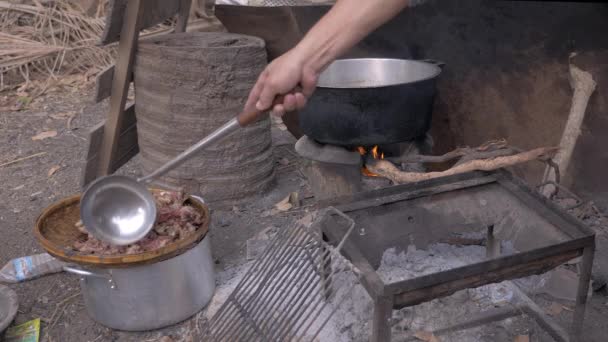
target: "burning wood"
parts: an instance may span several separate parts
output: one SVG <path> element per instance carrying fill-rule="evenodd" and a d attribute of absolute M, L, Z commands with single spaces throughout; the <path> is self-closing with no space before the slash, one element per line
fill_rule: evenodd
<path fill-rule="evenodd" d="M 361 156 L 364 156 L 369 155 L 374 159 L 384 159 L 384 152 L 378 152 L 378 145 L 374 145 L 370 150 L 369 154 L 366 148 L 362 146 L 357 146 L 357 150 Z M 369 177 L 379 177 L 379 175 L 375 173 L 370 171 L 364 164 L 361 170 L 362 174 Z"/>
<path fill-rule="evenodd" d="M 425 180 L 478 170 L 481 171 L 490 171 L 534 160 L 546 160 L 555 155 L 559 148 L 554 147 L 543 147 L 524 152 L 520 152 L 516 149 L 508 146 L 505 141 L 495 141 L 484 144 L 476 149 L 467 148 L 455 150 L 442 156 L 417 156 L 413 158 L 418 162 L 426 162 L 437 163 L 455 159 L 459 159 L 457 163 L 452 167 L 444 171 L 420 173 L 421 172 L 406 172 L 402 171 L 390 161 L 386 160 L 367 158 L 366 162 L 366 166 L 369 171 L 373 173 L 389 179 L 395 183 L 404 183 L 417 182 Z"/>
<path fill-rule="evenodd" d="M 176 192 L 163 191 L 153 193 L 157 208 L 158 214 L 156 223 L 152 231 L 145 237 L 137 243 L 125 246 L 117 246 L 109 244 L 90 235 L 86 230 L 81 221 L 76 222 L 76 227 L 84 234 L 84 239 L 75 242 L 73 246 L 74 250 L 81 252 L 102 255 L 125 254 L 134 254 L 156 250 L 166 246 L 170 243 L 185 238 L 197 230 L 203 224 L 203 216 L 193 207 L 183 203 L 186 199 L 185 194 Z"/>

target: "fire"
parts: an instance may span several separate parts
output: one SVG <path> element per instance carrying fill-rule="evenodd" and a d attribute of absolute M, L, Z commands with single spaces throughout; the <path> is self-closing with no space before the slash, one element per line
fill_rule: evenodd
<path fill-rule="evenodd" d="M 372 151 L 372 157 L 375 159 L 384 159 L 384 154 L 382 151 L 379 156 L 378 151 L 378 146 L 376 145 L 372 148 L 371 153 Z"/>
<path fill-rule="evenodd" d="M 380 152 L 378 151 L 379 149 L 377 144 L 370 149 L 371 154 L 374 159 L 384 159 L 384 152 Z M 372 172 L 365 166 L 363 166 L 361 170 L 362 174 L 369 177 L 377 177 L 380 176 Z M 357 150 L 360 154 L 360 155 L 364 156 L 368 154 L 368 152 L 366 148 L 362 146 L 357 146 Z"/>
<path fill-rule="evenodd" d="M 361 169 L 361 171 L 364 176 L 371 177 L 378 177 L 380 176 L 368 170 L 367 167 L 363 166 Z"/>

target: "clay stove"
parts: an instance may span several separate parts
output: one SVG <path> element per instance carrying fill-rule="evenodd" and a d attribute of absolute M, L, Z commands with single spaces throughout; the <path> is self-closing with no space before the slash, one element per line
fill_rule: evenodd
<path fill-rule="evenodd" d="M 305 135 L 296 142 L 295 150 L 303 158 L 301 169 L 307 178 L 313 193 L 318 202 L 356 193 L 362 191 L 376 189 L 390 186 L 390 181 L 381 177 L 376 176 L 365 168 L 365 161 L 370 158 L 384 158 L 396 160 L 413 155 L 429 153 L 432 145 L 432 138 L 428 135 L 421 139 L 390 144 L 367 146 L 342 146 L 320 143 Z M 424 172 L 424 165 L 417 163 L 401 164 L 402 170 Z"/>

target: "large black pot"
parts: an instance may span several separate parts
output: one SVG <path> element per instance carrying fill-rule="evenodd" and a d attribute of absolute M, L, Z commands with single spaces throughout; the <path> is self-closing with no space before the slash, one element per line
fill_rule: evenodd
<path fill-rule="evenodd" d="M 394 59 L 344 59 L 333 62 L 320 76 L 317 89 L 299 115 L 299 123 L 303 133 L 321 143 L 348 146 L 363 146 L 387 144 L 411 140 L 422 136 L 429 130 L 433 103 L 436 91 L 436 79 L 442 71 L 437 62 Z"/>

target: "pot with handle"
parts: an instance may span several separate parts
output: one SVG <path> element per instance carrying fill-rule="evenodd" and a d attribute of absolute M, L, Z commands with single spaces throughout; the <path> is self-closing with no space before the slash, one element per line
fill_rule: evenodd
<path fill-rule="evenodd" d="M 66 266 L 63 270 L 80 276 L 81 290 L 87 311 L 94 320 L 110 328 L 128 331 L 142 331 L 162 328 L 182 321 L 197 313 L 209 303 L 215 290 L 214 266 L 211 251 L 209 233 L 198 244 L 185 252 L 172 258 L 151 264 L 120 268 L 104 268 L 73 266 Z"/>
<path fill-rule="evenodd" d="M 429 129 L 433 104 L 436 92 L 436 81 L 441 72 L 443 63 L 431 60 L 415 60 L 371 58 L 336 60 L 321 73 L 316 91 L 310 98 L 306 106 L 299 114 L 299 123 L 303 133 L 321 143 L 345 146 L 366 146 L 386 144 L 408 141 L 424 136 Z"/>

